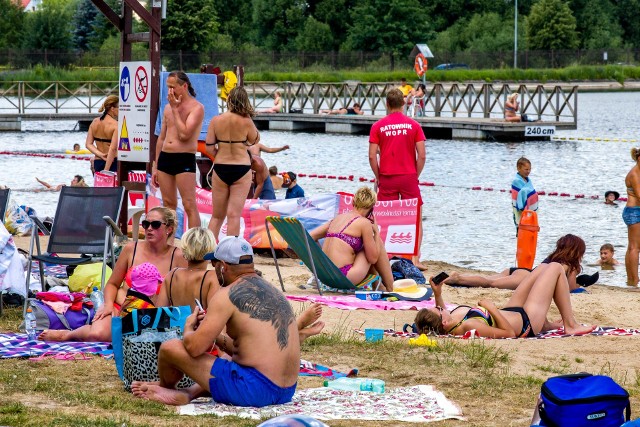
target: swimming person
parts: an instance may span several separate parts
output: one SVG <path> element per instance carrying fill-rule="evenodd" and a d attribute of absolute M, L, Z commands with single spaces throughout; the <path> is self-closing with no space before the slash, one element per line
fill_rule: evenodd
<path fill-rule="evenodd" d="M 102 113 L 101 116 L 94 119 L 89 127 L 85 143 L 86 148 L 94 155 L 93 166 L 95 172 L 106 170 L 113 172 L 117 171 L 118 121 L 119 98 L 115 95 L 109 95 L 104 102 L 98 111 Z"/>
<path fill-rule="evenodd" d="M 160 189 L 164 206 L 176 210 L 179 190 L 189 227 L 199 227 L 201 222 L 196 202 L 196 161 L 197 143 L 201 130 L 204 114 L 204 106 L 195 99 L 196 94 L 186 73 L 179 71 L 169 73 L 166 83 L 168 90 L 168 103 L 164 108 L 161 131 L 157 141 L 155 162 L 152 169 L 152 184 Z"/>
<path fill-rule="evenodd" d="M 35 192 L 42 191 L 60 191 L 65 184 L 60 184 L 55 186 L 43 181 L 36 177 L 36 181 L 41 184 L 46 188 L 44 189 L 36 189 Z M 75 187 L 88 187 L 88 186 L 81 175 L 75 175 L 70 184 L 70 186 Z"/>
<path fill-rule="evenodd" d="M 599 252 L 600 258 L 595 263 L 602 266 L 609 266 L 618 265 L 619 261 L 614 258 L 615 249 L 612 244 L 607 243 L 602 245 Z"/>
<path fill-rule="evenodd" d="M 628 246 L 625 258 L 625 264 L 627 275 L 627 286 L 638 286 L 638 267 L 640 251 L 640 148 L 631 148 L 631 157 L 635 164 L 628 173 L 625 179 L 628 199 L 622 214 L 623 219 L 628 228 Z"/>
<path fill-rule="evenodd" d="M 246 198 L 252 183 L 251 162 L 251 156 L 247 147 L 259 143 L 260 135 L 252 119 L 255 115 L 246 90 L 242 87 L 236 87 L 231 90 L 227 99 L 228 110 L 212 119 L 209 125 L 206 138 L 206 151 L 215 158 L 212 175 L 212 203 L 213 209 L 209 228 L 213 233 L 215 238 L 219 240 L 219 235 L 225 216 L 227 220 L 227 236 L 240 235 L 240 219 Z"/>

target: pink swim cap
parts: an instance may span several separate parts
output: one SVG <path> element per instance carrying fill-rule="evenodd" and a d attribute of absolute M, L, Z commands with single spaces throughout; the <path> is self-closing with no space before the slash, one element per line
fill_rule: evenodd
<path fill-rule="evenodd" d="M 158 283 L 162 282 L 163 278 L 156 266 L 148 262 L 146 262 L 133 268 L 131 272 L 131 288 L 136 291 L 149 296 L 154 295 L 156 292 L 158 287 Z"/>

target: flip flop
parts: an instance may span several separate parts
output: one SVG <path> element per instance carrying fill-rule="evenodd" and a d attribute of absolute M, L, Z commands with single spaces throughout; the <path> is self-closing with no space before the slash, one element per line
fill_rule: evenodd
<path fill-rule="evenodd" d="M 90 360 L 91 358 L 86 356 L 84 353 L 72 352 L 68 352 L 70 353 L 59 353 L 54 356 L 55 361 L 56 360 L 69 361 L 86 360 Z"/>
<path fill-rule="evenodd" d="M 51 351 L 47 351 L 38 356 L 31 357 L 27 360 L 34 362 L 37 362 L 45 360 L 54 358 L 57 354 L 57 353 Z"/>

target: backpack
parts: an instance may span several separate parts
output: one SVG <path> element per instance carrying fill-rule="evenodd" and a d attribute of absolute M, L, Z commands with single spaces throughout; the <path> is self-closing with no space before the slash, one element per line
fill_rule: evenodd
<path fill-rule="evenodd" d="M 53 309 L 39 301 L 29 301 L 36 318 L 36 330 L 43 330 L 47 329 L 58 330 L 74 330 L 82 326 L 90 324 L 94 314 L 94 309 L 84 304 L 80 311 L 68 310 L 63 315 L 54 311 Z"/>
<path fill-rule="evenodd" d="M 393 257 L 391 260 L 391 268 L 393 275 L 394 280 L 405 279 L 413 279 L 418 284 L 426 284 L 426 280 L 424 276 L 420 270 L 413 264 L 411 260 L 404 258 Z"/>
<path fill-rule="evenodd" d="M 539 426 L 560 427 L 566 426 L 577 427 L 619 427 L 626 421 L 630 420 L 631 412 L 628 392 L 608 376 L 593 375 L 587 373 L 550 377 L 541 387 L 541 400 L 537 408 L 541 420 Z"/>

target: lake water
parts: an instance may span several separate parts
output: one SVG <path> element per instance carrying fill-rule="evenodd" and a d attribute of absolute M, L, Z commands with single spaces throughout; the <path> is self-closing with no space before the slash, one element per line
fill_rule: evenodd
<path fill-rule="evenodd" d="M 624 201 L 618 207 L 603 205 L 603 193 L 613 189 L 625 196 L 624 176 L 633 165 L 629 152 L 631 147 L 640 146 L 640 142 L 556 141 L 529 141 L 521 143 L 502 143 L 467 140 L 430 140 L 427 134 L 427 161 L 420 180 L 434 183 L 434 187 L 421 187 L 425 203 L 423 213 L 425 236 L 422 246 L 423 258 L 443 261 L 471 268 L 499 271 L 514 264 L 516 240 L 509 193 L 498 190 L 508 190 L 516 170 L 515 162 L 522 155 L 532 161 L 531 178 L 537 191 L 568 193 L 571 197 L 540 196 L 538 213 L 540 226 L 536 264 L 552 251 L 558 238 L 567 233 L 579 234 L 586 242 L 585 271 L 590 273 L 599 268 L 591 265 L 598 259 L 600 245 L 611 242 L 616 249 L 616 258 L 623 262 L 627 243 L 627 230 L 621 218 Z M 269 146 L 290 145 L 291 150 L 262 156 L 268 165 L 277 165 L 280 171 L 372 177 L 367 156 L 368 138 L 363 136 L 262 131 L 262 142 Z M 69 183 L 76 173 L 85 176 L 92 183 L 88 162 L 78 160 L 0 155 L 0 184 L 10 187 L 15 201 L 34 207 L 40 216 L 54 215 L 58 193 L 34 193 L 36 176 L 52 184 Z M 635 108 L 640 104 L 640 93 L 585 93 L 579 95 L 578 130 L 560 132 L 558 136 L 575 137 L 640 139 L 640 126 Z M 85 133 L 74 131 L 75 122 L 23 122 L 23 132 L 0 132 L 0 151 L 18 151 L 60 154 L 77 142 L 84 147 Z M 362 184 L 353 182 L 299 177 L 299 183 L 308 194 L 355 190 Z M 601 283 L 624 287 L 627 278 L 622 265 L 615 270 L 601 271 Z M 472 191 L 475 186 L 494 189 L 492 191 Z M 573 198 L 577 194 L 585 194 L 583 199 Z M 588 198 L 600 195 L 598 201 Z"/>

